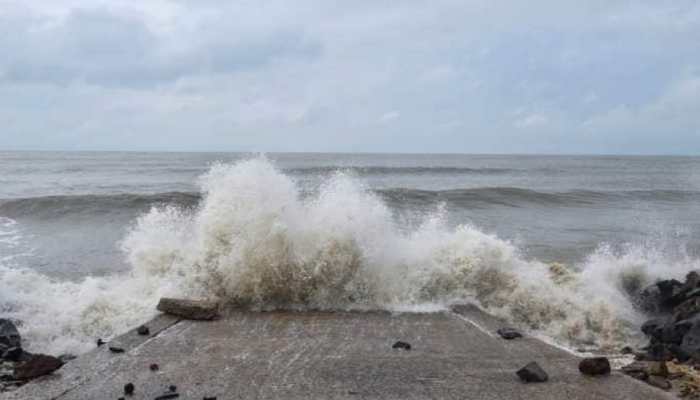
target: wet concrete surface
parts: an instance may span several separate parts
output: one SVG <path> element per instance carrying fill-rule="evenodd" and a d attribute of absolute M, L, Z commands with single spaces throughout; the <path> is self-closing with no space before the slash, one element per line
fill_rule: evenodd
<path fill-rule="evenodd" d="M 50 399 L 73 400 L 116 399 L 123 396 L 123 386 L 131 381 L 135 386 L 135 393 L 126 399 L 152 399 L 166 392 L 169 385 L 176 385 L 180 399 L 291 399 L 555 399 L 672 399 L 671 395 L 616 372 L 609 376 L 596 378 L 581 375 L 578 370 L 579 357 L 530 337 L 508 341 L 495 334 L 502 323 L 473 307 L 458 307 L 451 312 L 429 313 L 341 312 L 234 312 L 217 321 L 185 321 L 163 315 L 148 323 L 151 336 L 141 336 L 132 330 L 109 343 L 125 348 L 125 353 L 113 354 L 105 345 L 70 362 L 54 374 L 28 384 L 13 392 L 0 394 L 3 399 Z M 537 361 L 549 375 L 549 382 L 524 385 L 514 372 L 531 361 Z M 392 349 L 392 345 L 399 340 L 411 343 L 411 350 Z M 149 367 L 155 362 L 160 368 L 152 372 Z"/>

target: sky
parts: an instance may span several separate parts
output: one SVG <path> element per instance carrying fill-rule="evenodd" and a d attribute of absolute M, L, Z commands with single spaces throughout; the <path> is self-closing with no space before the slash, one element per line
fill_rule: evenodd
<path fill-rule="evenodd" d="M 700 154 L 700 0 L 583 1 L 399 0 L 308 1 L 270 0 L 236 1 L 212 0 L 0 0 L 0 150 L 47 150 L 391 152 L 623 154 Z"/>

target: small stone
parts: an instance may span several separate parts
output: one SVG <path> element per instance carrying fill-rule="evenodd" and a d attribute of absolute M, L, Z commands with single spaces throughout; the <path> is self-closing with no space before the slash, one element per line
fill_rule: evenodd
<path fill-rule="evenodd" d="M 606 357 L 593 357 L 591 358 L 584 358 L 579 364 L 579 371 L 584 374 L 591 376 L 608 375 L 611 371 L 611 367 L 609 361 Z"/>
<path fill-rule="evenodd" d="M 217 400 L 217 397 L 215 396 L 211 397 L 204 397 L 203 400 Z M 350 392 L 349 394 L 355 394 L 351 392 Z"/>
<path fill-rule="evenodd" d="M 129 396 L 133 395 L 135 388 L 134 384 L 132 383 L 128 383 L 124 386 L 123 391 L 124 389 L 124 394 Z"/>
<path fill-rule="evenodd" d="M 535 362 L 531 362 L 524 367 L 516 372 L 516 373 L 521 380 L 528 383 L 544 382 L 548 380 L 548 374 Z"/>
<path fill-rule="evenodd" d="M 635 352 L 635 350 L 630 346 L 624 346 L 620 351 L 621 354 L 625 355 L 630 354 L 634 354 Z"/>
<path fill-rule="evenodd" d="M 103 346 L 103 345 L 107 343 L 100 338 L 98 338 L 96 342 L 96 345 L 99 347 Z"/>
<path fill-rule="evenodd" d="M 497 330 L 497 332 L 503 339 L 510 340 L 518 338 L 522 338 L 522 334 L 516 330 L 512 328 L 501 328 Z"/>
<path fill-rule="evenodd" d="M 137 333 L 140 335 L 149 335 L 150 333 L 150 331 L 148 327 L 144 325 L 142 325 L 137 328 Z"/>
<path fill-rule="evenodd" d="M 657 376 L 649 376 L 648 380 L 647 381 L 648 384 L 664 390 L 668 390 L 671 389 L 671 384 L 667 379 Z"/>
<path fill-rule="evenodd" d="M 158 371 L 159 369 L 159 365 L 155 363 L 154 363 L 150 365 L 149 368 L 152 371 Z"/>
<path fill-rule="evenodd" d="M 33 355 L 29 360 L 20 364 L 15 367 L 14 374 L 14 379 L 26 380 L 49 374 L 58 369 L 63 365 L 63 362 L 57 358 L 52 356 L 41 354 Z"/>
<path fill-rule="evenodd" d="M 169 388 L 168 388 L 170 392 L 175 392 L 177 391 L 177 387 L 174 385 L 170 385 Z"/>
<path fill-rule="evenodd" d="M 115 346 L 109 346 L 109 350 L 114 353 L 124 353 L 125 350 L 123 348 Z"/>
<path fill-rule="evenodd" d="M 396 341 L 392 346 L 393 349 L 398 349 L 411 350 L 411 346 L 409 343 L 401 341 Z"/>

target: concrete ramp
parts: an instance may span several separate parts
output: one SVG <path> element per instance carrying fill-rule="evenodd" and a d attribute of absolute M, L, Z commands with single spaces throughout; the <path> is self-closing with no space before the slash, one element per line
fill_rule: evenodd
<path fill-rule="evenodd" d="M 55 373 L 2 396 L 9 399 L 49 399 L 72 400 L 116 399 L 123 396 L 123 386 L 131 381 L 135 386 L 135 394 L 129 399 L 152 399 L 164 393 L 169 385 L 176 385 L 180 399 L 200 400 L 207 396 L 222 399 L 524 399 L 588 400 L 593 399 L 669 399 L 673 397 L 662 391 L 617 373 L 601 378 L 584 377 L 577 370 L 579 358 L 532 338 L 506 342 L 493 334 L 499 322 L 471 307 L 461 307 L 452 312 L 421 314 L 408 313 L 394 314 L 375 312 L 296 313 L 284 312 L 257 313 L 237 312 L 214 322 L 180 321 L 163 315 L 150 323 L 151 337 L 138 336 L 134 330 L 109 343 L 121 346 L 127 351 L 121 354 L 113 354 L 104 346 L 74 360 Z M 549 383 L 522 384 L 514 373 L 529 361 L 537 361 L 550 375 Z M 409 351 L 391 349 L 396 340 L 408 341 L 413 348 Z M 160 369 L 154 373 L 148 366 L 155 362 Z"/>

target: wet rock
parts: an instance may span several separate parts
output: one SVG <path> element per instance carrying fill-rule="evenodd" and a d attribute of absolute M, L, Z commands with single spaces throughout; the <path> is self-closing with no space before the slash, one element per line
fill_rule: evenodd
<path fill-rule="evenodd" d="M 58 369 L 64 364 L 60 359 L 52 356 L 41 354 L 35 354 L 37 355 L 32 355 L 30 359 L 17 365 L 14 371 L 14 379 L 26 380 L 49 374 Z"/>
<path fill-rule="evenodd" d="M 548 380 L 548 374 L 535 362 L 530 362 L 530 363 L 516 372 L 516 373 L 521 380 L 528 383 L 544 382 Z"/>
<path fill-rule="evenodd" d="M 130 396 L 132 396 L 135 390 L 135 387 L 133 383 L 127 383 L 126 385 L 125 383 L 123 390 L 125 395 Z"/>
<path fill-rule="evenodd" d="M 21 337 L 15 325 L 11 320 L 7 319 L 0 319 L 0 353 L 1 353 L 10 348 L 15 347 L 21 348 Z"/>
<path fill-rule="evenodd" d="M 193 320 L 210 320 L 218 318 L 218 305 L 216 302 L 205 300 L 196 300 L 165 298 L 161 298 L 157 306 L 157 310 L 186 319 Z"/>
<path fill-rule="evenodd" d="M 590 376 L 609 375 L 611 371 L 611 367 L 609 361 L 606 357 L 593 357 L 591 358 L 584 358 L 579 364 L 579 371 L 584 374 Z"/>
<path fill-rule="evenodd" d="M 147 326 L 143 325 L 142 325 L 137 328 L 137 334 L 142 335 L 148 335 L 150 334 L 150 330 Z"/>
<path fill-rule="evenodd" d="M 522 334 L 518 331 L 512 328 L 506 328 L 501 328 L 497 330 L 497 332 L 503 339 L 510 340 L 518 338 L 522 338 Z"/>
<path fill-rule="evenodd" d="M 688 319 L 699 314 L 700 312 L 700 296 L 696 296 L 688 299 L 684 301 L 673 309 L 673 321 L 680 321 Z"/>
<path fill-rule="evenodd" d="M 649 376 L 648 380 L 647 381 L 648 384 L 664 390 L 668 390 L 672 387 L 670 382 L 666 379 L 662 377 L 658 376 Z"/>
<path fill-rule="evenodd" d="M 400 349 L 407 350 L 411 350 L 411 346 L 409 343 L 401 341 L 396 341 L 392 346 L 393 349 Z"/>
<path fill-rule="evenodd" d="M 11 347 L 4 351 L 5 352 L 1 355 L 3 360 L 12 361 L 14 362 L 19 361 L 24 352 L 23 351 L 20 347 Z"/>

